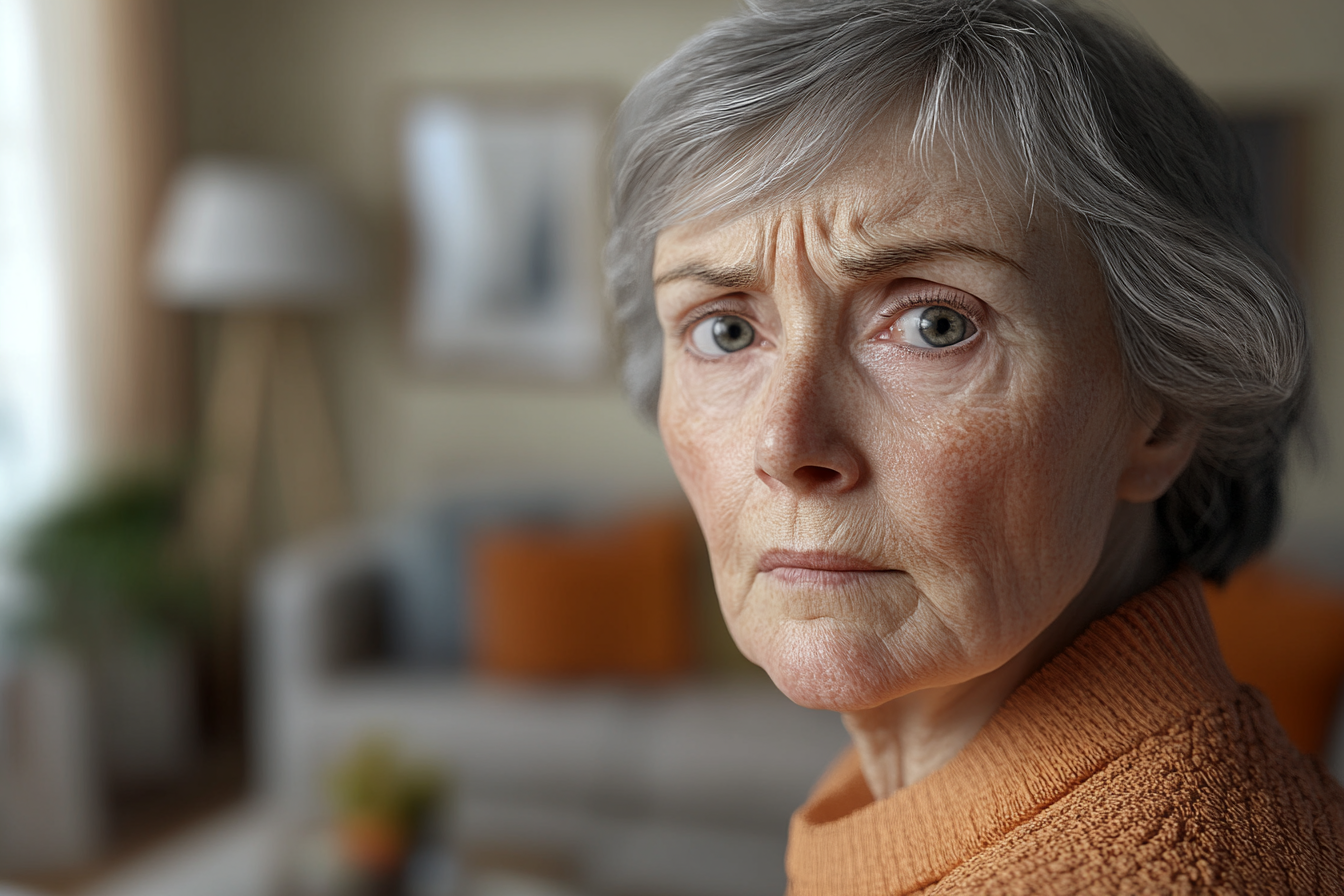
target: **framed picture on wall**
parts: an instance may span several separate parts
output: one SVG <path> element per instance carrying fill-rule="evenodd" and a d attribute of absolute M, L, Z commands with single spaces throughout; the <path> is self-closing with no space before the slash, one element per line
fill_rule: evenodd
<path fill-rule="evenodd" d="M 408 345 L 415 360 L 429 366 L 478 374 L 574 381 L 591 378 L 608 367 L 600 274 L 601 224 L 601 144 L 609 107 L 596 95 L 581 91 L 551 93 L 500 90 L 492 91 L 445 91 L 421 94 L 409 105 L 400 134 L 413 251 L 406 319 Z"/>

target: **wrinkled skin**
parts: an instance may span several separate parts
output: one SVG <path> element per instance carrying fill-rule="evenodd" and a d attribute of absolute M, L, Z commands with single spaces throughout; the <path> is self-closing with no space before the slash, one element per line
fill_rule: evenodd
<path fill-rule="evenodd" d="M 659 424 L 671 461 L 704 530 L 723 611 L 737 645 L 799 704 L 845 712 L 877 796 L 935 769 L 970 738 L 1021 679 L 1100 616 L 1163 574 L 1150 508 L 1187 463 L 1197 434 L 1168 420 L 1156 402 L 1135 402 L 1127 388 L 1101 277 L 1084 244 L 1061 216 L 959 171 L 947 153 L 914 165 L 901 153 L 870 148 L 802 198 L 736 217 L 699 220 L 665 229 L 657 240 L 653 274 L 665 345 Z M 968 336 L 953 345 L 930 347 L 911 325 L 930 305 L 953 310 Z M 726 352 L 713 338 L 714 318 L 747 322 L 750 345 Z"/>

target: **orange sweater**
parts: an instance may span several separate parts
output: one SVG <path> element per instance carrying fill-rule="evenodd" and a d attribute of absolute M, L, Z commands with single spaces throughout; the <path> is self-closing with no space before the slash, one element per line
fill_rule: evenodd
<path fill-rule="evenodd" d="M 877 803 L 871 798 L 853 749 L 840 757 L 792 821 L 787 862 L 791 896 L 888 896 L 892 894 L 1038 894 L 1203 893 L 1344 894 L 1344 791 L 1289 743 L 1260 694 L 1233 682 L 1221 659 L 1196 576 L 1183 571 L 1094 624 L 1066 650 L 1022 684 L 974 739 L 942 769 Z"/>

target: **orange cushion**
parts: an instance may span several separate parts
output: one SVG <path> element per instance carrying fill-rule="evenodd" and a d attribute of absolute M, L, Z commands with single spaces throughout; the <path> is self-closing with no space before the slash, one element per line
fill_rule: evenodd
<path fill-rule="evenodd" d="M 661 676 L 687 671 L 692 658 L 689 536 L 691 521 L 686 513 L 652 512 L 604 525 L 503 528 L 483 532 L 473 544 L 473 655 L 477 667 L 495 674 L 538 677 L 610 675 Z"/>
<path fill-rule="evenodd" d="M 1210 612 L 1227 665 L 1238 680 L 1256 687 L 1267 696 L 1290 739 L 1305 753 L 1316 754 L 1323 748 L 1344 671 L 1344 592 L 1267 562 L 1256 562 L 1237 572 L 1222 589 L 1206 583 L 1205 590 Z"/>

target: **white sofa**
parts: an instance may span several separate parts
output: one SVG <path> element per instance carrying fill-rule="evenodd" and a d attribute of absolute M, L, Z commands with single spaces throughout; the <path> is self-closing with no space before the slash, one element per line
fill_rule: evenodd
<path fill-rule="evenodd" d="M 570 867 L 584 892 L 633 896 L 762 896 L 784 891 L 783 859 L 789 815 L 847 740 L 838 716 L 796 707 L 761 678 L 689 679 L 656 686 L 614 682 L 567 684 L 505 682 L 461 673 L 398 669 L 332 672 L 324 660 L 338 624 L 331 600 L 349 582 L 397 558 L 388 548 L 387 527 L 374 526 L 328 536 L 290 549 L 266 564 L 254 602 L 254 684 L 257 703 L 257 757 L 262 792 L 268 804 L 294 819 L 314 818 L 322 809 L 321 775 L 328 763 L 369 732 L 389 733 L 411 754 L 440 760 L 456 775 L 453 833 L 464 851 L 539 855 Z"/>

